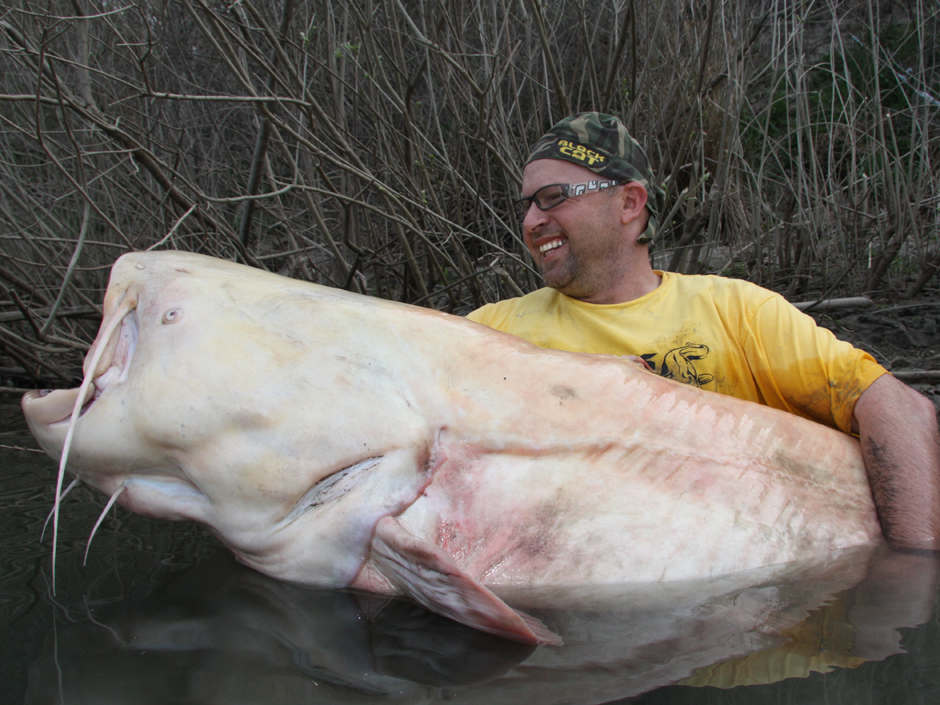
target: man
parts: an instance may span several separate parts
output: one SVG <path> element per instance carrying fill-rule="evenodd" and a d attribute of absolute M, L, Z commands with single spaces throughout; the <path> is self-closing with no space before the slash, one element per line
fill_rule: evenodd
<path fill-rule="evenodd" d="M 836 338 L 774 293 L 743 281 L 710 276 L 690 276 L 652 270 L 647 246 L 658 226 L 661 192 L 655 185 L 644 151 L 615 116 L 585 112 L 560 121 L 537 143 L 525 166 L 519 209 L 526 244 L 548 287 L 522 297 L 488 305 L 470 314 L 470 319 L 519 336 L 543 347 L 587 352 L 642 356 L 656 373 L 706 389 L 779 408 L 858 435 L 883 531 L 891 542 L 900 547 L 940 549 L 940 447 L 935 409 L 928 400 L 891 376 L 869 355 Z"/>

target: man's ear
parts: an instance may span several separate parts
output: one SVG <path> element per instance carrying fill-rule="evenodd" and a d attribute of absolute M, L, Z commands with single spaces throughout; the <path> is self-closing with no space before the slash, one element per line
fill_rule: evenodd
<path fill-rule="evenodd" d="M 626 225 L 639 219 L 643 221 L 644 229 L 645 225 L 646 206 L 648 199 L 648 194 L 644 186 L 637 182 L 629 182 L 622 186 L 621 203 L 621 218 L 622 224 Z"/>

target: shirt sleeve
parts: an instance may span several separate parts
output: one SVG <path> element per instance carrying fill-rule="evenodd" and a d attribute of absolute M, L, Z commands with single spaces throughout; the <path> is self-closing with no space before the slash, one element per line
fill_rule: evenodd
<path fill-rule="evenodd" d="M 853 408 L 858 398 L 874 381 L 887 372 L 871 355 L 837 338 L 827 329 L 817 326 L 812 318 L 796 309 L 781 296 L 775 294 L 761 303 L 748 322 L 745 351 L 760 393 L 765 403 L 840 429 L 845 432 L 851 432 Z"/>
<path fill-rule="evenodd" d="M 504 332 L 512 332 L 513 320 L 519 309 L 523 299 L 517 298 L 511 298 L 499 302 L 486 304 L 466 315 L 467 319 Z"/>
<path fill-rule="evenodd" d="M 488 325 L 487 309 L 491 308 L 492 304 L 487 304 L 473 311 L 466 315 L 467 319 L 481 324 Z"/>

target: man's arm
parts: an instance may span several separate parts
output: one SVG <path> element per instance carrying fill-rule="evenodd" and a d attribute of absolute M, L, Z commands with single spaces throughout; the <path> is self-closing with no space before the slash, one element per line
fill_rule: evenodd
<path fill-rule="evenodd" d="M 864 460 L 880 522 L 885 535 L 894 546 L 940 550 L 940 439 L 935 408 L 930 401 L 890 375 L 885 374 L 868 387 L 856 401 L 853 413 L 853 427 L 857 424 Z"/>

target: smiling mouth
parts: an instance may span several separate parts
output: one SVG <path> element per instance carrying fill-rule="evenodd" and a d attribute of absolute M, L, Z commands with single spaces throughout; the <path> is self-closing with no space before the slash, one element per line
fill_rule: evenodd
<path fill-rule="evenodd" d="M 83 415 L 108 388 L 125 380 L 128 374 L 138 339 L 138 325 L 135 310 L 131 310 L 123 316 L 120 327 L 111 334 L 110 339 L 104 342 L 105 348 L 94 371 L 86 370 L 86 375 L 93 374 L 93 384 L 88 385 L 84 393 L 79 416 Z M 39 390 L 28 392 L 23 398 L 23 408 L 29 420 L 45 425 L 50 425 L 69 421 L 83 388 L 78 388 L 59 390 Z M 87 365 L 95 350 L 94 345 L 85 361 Z"/>
<path fill-rule="evenodd" d="M 556 239 L 539 246 L 539 252 L 543 255 L 560 247 L 567 241 L 563 239 Z"/>

